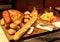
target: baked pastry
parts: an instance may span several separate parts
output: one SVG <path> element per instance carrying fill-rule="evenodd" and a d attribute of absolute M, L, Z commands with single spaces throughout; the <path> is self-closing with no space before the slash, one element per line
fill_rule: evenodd
<path fill-rule="evenodd" d="M 15 22 L 13 21 L 19 20 L 21 22 L 23 17 L 23 13 L 19 12 L 21 11 L 15 10 L 11 9 L 13 10 L 7 10 L 3 11 L 2 15 L 4 20 L 5 20 L 6 23 Z"/>

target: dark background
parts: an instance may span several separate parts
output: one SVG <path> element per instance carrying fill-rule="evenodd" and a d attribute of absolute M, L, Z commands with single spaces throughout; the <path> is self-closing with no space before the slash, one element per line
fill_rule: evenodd
<path fill-rule="evenodd" d="M 54 8 L 55 7 L 60 5 L 60 0 L 16 0 L 16 9 L 20 10 L 24 10 L 22 11 L 27 10 L 32 10 L 33 8 L 34 7 L 35 7 L 39 10 L 45 8 L 49 8 L 50 6 Z"/>
<path fill-rule="evenodd" d="M 46 8 L 53 7 L 53 8 L 57 6 L 60 6 L 60 0 L 0 0 L 0 5 L 12 5 L 12 7 L 10 8 L 19 10 L 23 11 L 28 10 L 32 10 L 34 8 L 32 7 L 36 7 L 39 11 L 40 10 L 44 8 Z"/>

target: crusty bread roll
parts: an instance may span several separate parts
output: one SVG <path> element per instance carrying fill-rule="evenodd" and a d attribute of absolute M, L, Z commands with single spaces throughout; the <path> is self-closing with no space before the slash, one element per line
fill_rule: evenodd
<path fill-rule="evenodd" d="M 4 18 L 5 23 L 10 23 L 11 21 L 10 15 L 8 11 L 9 10 L 6 10 L 2 12 L 3 20 Z"/>
<path fill-rule="evenodd" d="M 10 9 L 12 10 L 9 10 L 5 11 L 7 10 L 3 11 L 2 15 L 3 13 L 2 17 L 3 15 L 3 19 L 4 19 L 6 23 L 14 22 L 15 20 L 19 20 L 21 22 L 23 17 L 23 13 L 19 12 L 21 11 Z"/>

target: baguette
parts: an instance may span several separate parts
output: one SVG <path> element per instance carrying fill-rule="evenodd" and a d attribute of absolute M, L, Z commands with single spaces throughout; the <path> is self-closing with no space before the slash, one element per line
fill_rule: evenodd
<path fill-rule="evenodd" d="M 22 37 L 32 24 L 37 20 L 37 15 L 39 14 L 34 14 L 36 13 L 32 14 L 32 16 L 28 22 L 19 30 L 17 31 L 13 37 L 13 40 L 17 41 L 18 40 Z"/>

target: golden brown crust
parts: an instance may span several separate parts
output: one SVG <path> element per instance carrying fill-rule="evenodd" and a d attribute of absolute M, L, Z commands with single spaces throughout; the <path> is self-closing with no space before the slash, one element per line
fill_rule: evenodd
<path fill-rule="evenodd" d="M 10 14 L 11 18 L 14 23 L 15 20 L 19 20 L 22 21 L 23 15 L 24 14 L 17 10 L 8 10 L 8 11 Z"/>
<path fill-rule="evenodd" d="M 4 11 L 3 11 L 2 15 L 5 22 L 6 23 L 10 23 L 11 21 L 10 15 L 8 11 L 6 10 Z"/>
<path fill-rule="evenodd" d="M 6 23 L 14 22 L 15 20 L 19 20 L 21 22 L 23 18 L 23 13 L 19 12 L 21 11 L 15 10 L 6 10 L 4 11 L 3 11 L 2 15 L 4 20 L 5 20 Z"/>

